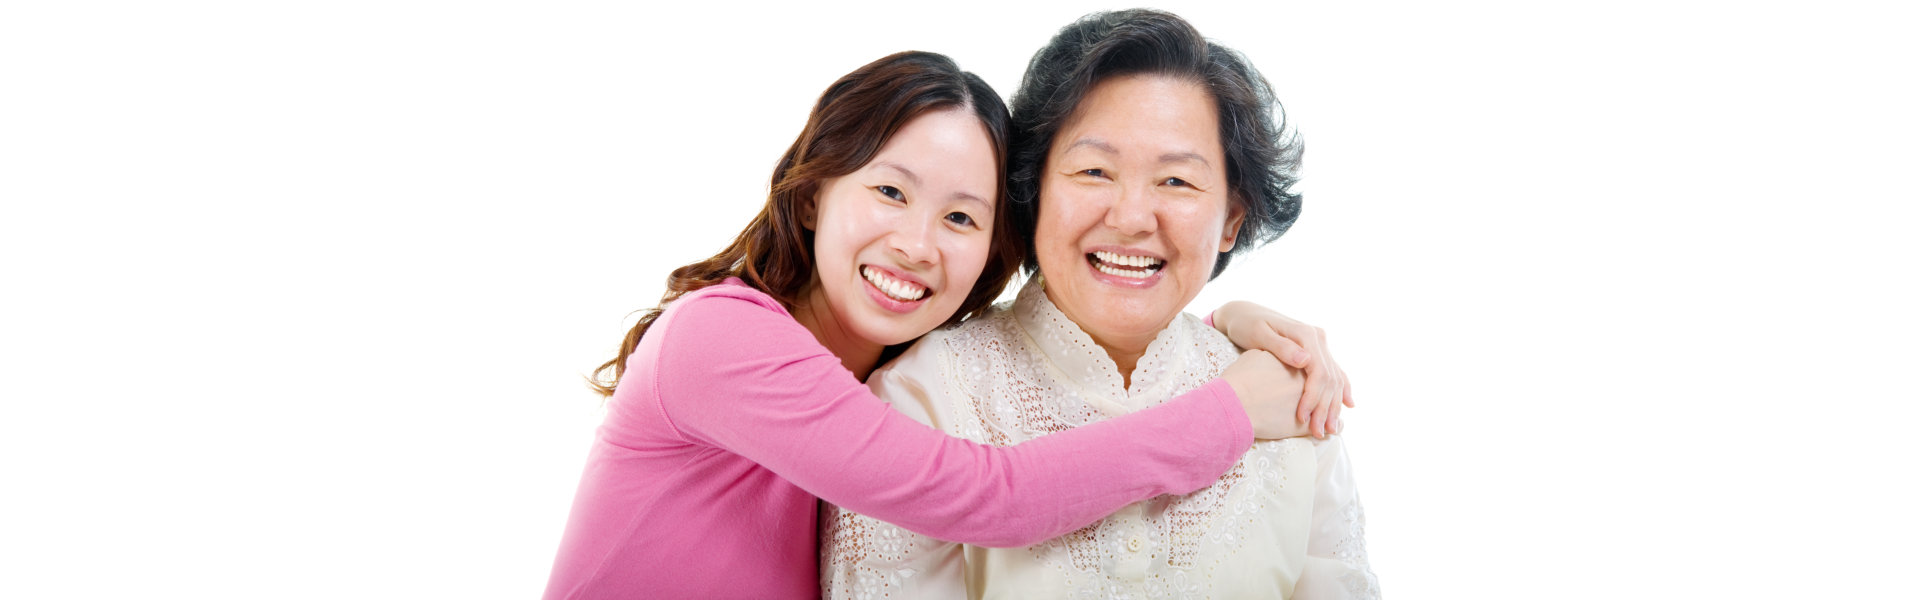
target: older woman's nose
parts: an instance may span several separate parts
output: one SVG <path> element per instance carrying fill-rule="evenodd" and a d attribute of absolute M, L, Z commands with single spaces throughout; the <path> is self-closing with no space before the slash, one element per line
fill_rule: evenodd
<path fill-rule="evenodd" d="M 1149 195 L 1148 190 L 1138 186 L 1129 185 L 1123 187 L 1108 209 L 1105 220 L 1107 226 L 1123 234 L 1134 235 L 1154 232 L 1157 221 L 1154 214 L 1153 200 Z"/>

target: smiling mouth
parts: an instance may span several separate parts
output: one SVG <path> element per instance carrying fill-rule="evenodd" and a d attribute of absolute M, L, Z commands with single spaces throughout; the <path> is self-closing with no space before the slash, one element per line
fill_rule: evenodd
<path fill-rule="evenodd" d="M 1086 254 L 1087 259 L 1093 267 L 1103 273 L 1116 276 L 1137 279 L 1146 279 L 1165 266 L 1166 261 L 1146 256 L 1132 256 L 1103 251 Z"/>
<path fill-rule="evenodd" d="M 866 280 L 888 297 L 894 300 L 904 302 L 911 302 L 920 300 L 926 297 L 929 293 L 928 289 L 919 285 L 899 280 L 887 275 L 881 270 L 862 265 L 859 271 Z"/>

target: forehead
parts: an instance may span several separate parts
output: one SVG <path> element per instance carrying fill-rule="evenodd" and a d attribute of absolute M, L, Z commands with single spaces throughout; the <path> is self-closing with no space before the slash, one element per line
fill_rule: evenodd
<path fill-rule="evenodd" d="M 1142 74 L 1109 77 L 1095 84 L 1081 100 L 1052 141 L 1050 153 L 1060 153 L 1070 149 L 1089 148 L 1093 151 L 1115 150 L 1121 153 L 1146 152 L 1157 154 L 1168 152 L 1193 152 L 1208 158 L 1215 165 L 1223 164 L 1218 159 L 1223 153 L 1219 132 L 1218 108 L 1211 94 L 1199 83 L 1176 77 Z M 1094 138 L 1105 144 L 1088 146 L 1084 142 Z"/>
<path fill-rule="evenodd" d="M 935 187 L 964 194 L 990 198 L 998 188 L 998 164 L 986 126 L 970 111 L 960 107 L 931 111 L 915 117 L 906 123 L 887 140 L 869 162 L 861 167 L 861 171 L 895 173 L 907 177 L 915 184 Z"/>

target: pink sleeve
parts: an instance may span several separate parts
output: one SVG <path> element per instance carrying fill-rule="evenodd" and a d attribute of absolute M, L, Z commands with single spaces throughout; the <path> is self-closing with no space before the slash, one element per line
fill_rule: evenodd
<path fill-rule="evenodd" d="M 1251 426 L 1229 384 L 1220 379 L 1155 408 L 1009 447 L 988 446 L 954 438 L 900 414 L 876 397 L 803 327 L 779 310 L 745 298 L 715 295 L 682 299 L 683 306 L 648 334 L 663 336 L 655 386 L 663 414 L 685 441 L 717 447 L 745 457 L 828 502 L 940 539 L 993 547 L 1026 546 L 1071 532 L 1136 501 L 1163 494 L 1189 493 L 1213 482 L 1242 456 L 1253 442 Z"/>

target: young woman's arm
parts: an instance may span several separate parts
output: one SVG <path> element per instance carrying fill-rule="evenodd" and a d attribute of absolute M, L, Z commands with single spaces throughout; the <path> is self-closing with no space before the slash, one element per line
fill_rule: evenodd
<path fill-rule="evenodd" d="M 1305 392 L 1298 407 L 1297 419 L 1308 426 L 1312 436 L 1323 439 L 1336 432 L 1342 406 L 1354 407 L 1347 377 L 1334 361 L 1328 349 L 1324 331 L 1254 303 L 1235 300 L 1208 314 L 1205 320 L 1241 348 L 1266 350 L 1287 364 L 1303 370 L 1307 377 Z"/>
<path fill-rule="evenodd" d="M 1185 494 L 1209 484 L 1233 465 L 1253 441 L 1249 418 L 1233 387 L 1219 379 L 1159 407 L 1010 447 L 992 447 L 950 437 L 900 414 L 877 398 L 804 328 L 764 297 L 743 290 L 684 299 L 649 332 L 664 344 L 653 362 L 636 360 L 627 375 L 654 387 L 660 413 L 683 440 L 729 451 L 753 461 L 828 502 L 941 539 L 998 547 L 1027 546 L 1080 528 L 1128 504 L 1162 494 Z"/>

